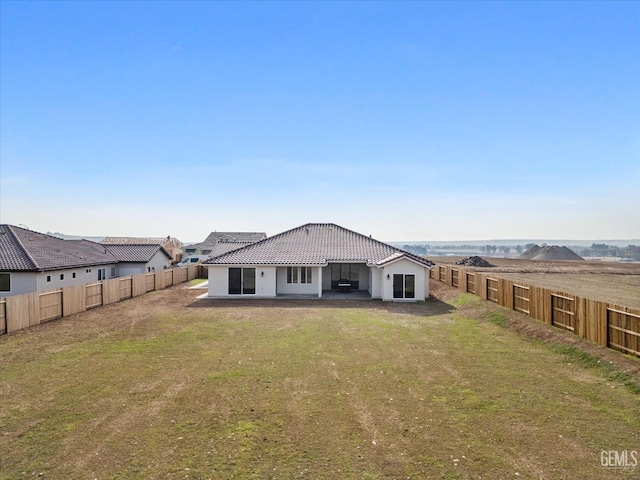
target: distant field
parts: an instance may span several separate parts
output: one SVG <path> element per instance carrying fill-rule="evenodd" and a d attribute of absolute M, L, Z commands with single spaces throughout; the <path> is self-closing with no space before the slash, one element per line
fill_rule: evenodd
<path fill-rule="evenodd" d="M 634 263 L 586 262 L 558 262 L 492 258 L 483 256 L 482 258 L 497 266 L 493 268 L 467 268 L 472 270 L 492 272 L 504 278 L 530 284 L 559 290 L 586 298 L 603 301 L 633 308 L 640 309 L 640 264 Z M 429 257 L 435 263 L 452 264 L 463 257 Z"/>
<path fill-rule="evenodd" d="M 640 450 L 640 362 L 621 355 L 451 288 L 432 281 L 433 298 L 421 304 L 391 304 L 378 301 L 196 300 L 194 291 L 178 286 L 0 337 L 0 478 L 198 479 L 241 478 L 405 479 L 410 478 L 461 479 L 495 478 L 550 479 L 638 478 L 640 467 L 612 468 L 602 466 L 601 451 Z M 521 333 L 528 329 L 537 330 L 535 339 Z"/>

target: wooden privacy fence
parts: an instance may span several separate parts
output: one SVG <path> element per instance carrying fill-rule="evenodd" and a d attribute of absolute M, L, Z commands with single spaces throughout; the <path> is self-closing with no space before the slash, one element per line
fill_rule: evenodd
<path fill-rule="evenodd" d="M 604 346 L 616 349 L 640 357 L 640 311 L 603 302 L 579 297 L 567 293 L 524 284 L 493 276 L 487 272 L 469 272 L 458 266 L 438 265 L 430 271 L 430 278 L 466 292 L 472 293 L 497 304 L 526 314 L 545 323 L 570 331 L 575 334 Z"/>
<path fill-rule="evenodd" d="M 0 299 L 0 334 L 5 334 L 91 309 L 139 296 L 154 290 L 159 290 L 205 276 L 207 270 L 197 265 L 178 267 L 153 273 L 148 273 L 116 278 L 95 283 L 71 286 L 56 290 L 12 296 Z"/>

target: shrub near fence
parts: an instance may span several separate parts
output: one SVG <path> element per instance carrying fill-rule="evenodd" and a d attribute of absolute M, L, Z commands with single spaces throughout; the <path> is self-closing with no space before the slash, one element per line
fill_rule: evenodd
<path fill-rule="evenodd" d="M 466 292 L 472 293 L 500 305 L 526 314 L 545 323 L 570 331 L 577 335 L 607 347 L 640 357 L 640 311 L 604 302 L 582 298 L 567 293 L 524 284 L 492 276 L 485 272 L 467 272 L 464 268 L 448 265 L 438 265 L 430 271 L 430 278 Z"/>
<path fill-rule="evenodd" d="M 207 271 L 202 267 L 196 266 L 178 267 L 157 272 L 117 278 L 89 284 L 72 286 L 50 291 L 33 293 L 0 298 L 0 334 L 5 334 L 105 305 L 142 295 L 151 291 L 159 290 L 205 276 Z"/>

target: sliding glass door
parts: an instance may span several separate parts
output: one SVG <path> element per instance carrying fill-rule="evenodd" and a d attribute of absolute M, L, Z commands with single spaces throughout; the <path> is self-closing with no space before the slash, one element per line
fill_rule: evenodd
<path fill-rule="evenodd" d="M 415 275 L 411 274 L 393 274 L 393 298 L 402 299 L 402 298 L 409 299 L 415 299 Z"/>
<path fill-rule="evenodd" d="M 255 294 L 256 290 L 255 272 L 256 268 L 229 268 L 228 279 L 229 277 L 229 283 L 228 294 Z"/>

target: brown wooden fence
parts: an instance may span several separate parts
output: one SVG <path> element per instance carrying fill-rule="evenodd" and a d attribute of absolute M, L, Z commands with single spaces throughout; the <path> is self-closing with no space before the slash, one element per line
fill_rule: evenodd
<path fill-rule="evenodd" d="M 526 314 L 538 320 L 572 332 L 577 335 L 605 346 L 640 357 L 640 311 L 600 301 L 578 297 L 569 293 L 557 291 L 500 278 L 486 272 L 467 272 L 464 268 L 448 265 L 437 265 L 430 271 L 430 278 L 444 283 L 465 292 L 472 293 L 497 304 Z"/>
<path fill-rule="evenodd" d="M 7 332 L 6 311 L 6 301 L 2 298 L 0 301 L 0 334 L 6 334 Z"/>
<path fill-rule="evenodd" d="M 6 334 L 32 326 L 138 296 L 154 290 L 158 290 L 206 276 L 206 268 L 196 265 L 194 266 L 178 267 L 155 273 L 149 273 L 112 279 L 94 283 L 67 287 L 55 290 L 12 296 L 0 299 L 0 334 Z"/>

